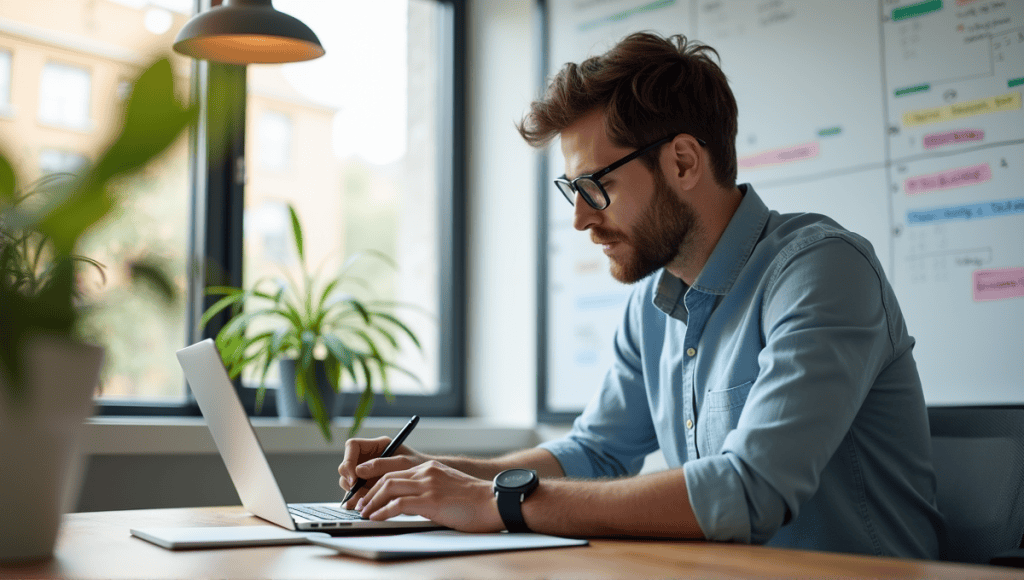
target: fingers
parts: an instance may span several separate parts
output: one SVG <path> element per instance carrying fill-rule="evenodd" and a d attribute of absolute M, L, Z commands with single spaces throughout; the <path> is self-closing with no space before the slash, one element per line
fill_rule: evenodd
<path fill-rule="evenodd" d="M 424 491 L 420 482 L 406 478 L 400 478 L 390 473 L 389 476 L 381 479 L 374 487 L 368 495 L 368 499 L 362 499 L 355 509 L 359 509 L 363 517 L 377 521 L 389 518 L 404 513 L 411 515 L 417 515 L 402 509 L 410 507 L 410 502 Z"/>
<path fill-rule="evenodd" d="M 340 486 L 345 489 L 351 489 L 359 475 L 355 474 L 357 466 L 369 459 L 379 457 L 391 440 L 386 436 L 373 439 L 350 439 L 346 441 L 344 458 L 338 469 L 340 477 L 339 482 Z"/>
<path fill-rule="evenodd" d="M 360 500 L 365 496 L 375 481 L 367 483 L 346 502 L 341 505 L 345 509 L 354 510 L 357 503 Z M 349 489 L 345 481 L 342 477 L 339 481 L 339 486 L 343 489 Z"/>

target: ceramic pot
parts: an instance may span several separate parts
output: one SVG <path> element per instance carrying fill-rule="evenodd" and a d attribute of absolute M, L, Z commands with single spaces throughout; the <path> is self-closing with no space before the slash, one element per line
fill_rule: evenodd
<path fill-rule="evenodd" d="M 83 462 L 78 448 L 83 422 L 93 411 L 93 395 L 99 382 L 103 359 L 103 349 L 52 335 L 37 335 L 26 342 L 25 357 L 22 379 L 25 396 L 20 402 L 12 399 L 7 377 L 0 373 L 0 563 L 51 558 L 63 513 L 72 509 L 77 502 Z"/>
<path fill-rule="evenodd" d="M 296 359 L 280 359 L 279 366 L 282 386 L 276 390 L 276 399 L 279 417 L 288 418 L 302 418 L 307 419 L 312 418 L 306 399 L 299 401 L 295 389 Z M 337 417 L 338 407 L 342 400 L 330 385 L 323 361 L 316 360 L 314 366 L 317 388 L 329 417 Z"/>

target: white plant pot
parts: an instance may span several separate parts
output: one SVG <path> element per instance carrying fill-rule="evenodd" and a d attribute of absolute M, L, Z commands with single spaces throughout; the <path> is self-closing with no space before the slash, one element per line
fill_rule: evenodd
<path fill-rule="evenodd" d="M 98 384 L 103 360 L 103 349 L 50 335 L 38 335 L 27 343 L 23 373 L 25 400 L 19 405 L 11 400 L 6 377 L 0 375 L 0 563 L 51 558 L 63 512 L 71 510 L 77 501 L 81 480 L 82 463 L 78 446 L 83 421 L 93 411 L 93 394 Z"/>

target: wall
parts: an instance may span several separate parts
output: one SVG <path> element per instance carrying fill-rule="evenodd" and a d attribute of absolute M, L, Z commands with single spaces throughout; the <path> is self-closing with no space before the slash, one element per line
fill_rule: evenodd
<path fill-rule="evenodd" d="M 514 125 L 523 115 L 535 93 L 537 63 L 533 26 L 533 1 L 474 0 L 469 2 L 468 111 L 468 285 L 468 415 L 512 424 L 533 425 L 536 414 L 536 225 L 537 199 L 535 183 L 536 159 L 534 151 L 522 141 Z"/>

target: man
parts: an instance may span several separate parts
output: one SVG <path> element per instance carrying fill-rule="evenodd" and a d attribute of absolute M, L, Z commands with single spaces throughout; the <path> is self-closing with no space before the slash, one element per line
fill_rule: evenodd
<path fill-rule="evenodd" d="M 601 388 L 565 438 L 493 460 L 427 456 L 405 446 L 392 458 L 378 458 L 389 439 L 349 440 L 340 470 L 342 488 L 361 476 L 370 483 L 347 504 L 375 521 L 402 513 L 422 515 L 453 528 L 469 531 L 527 530 L 558 535 L 617 535 L 694 538 L 915 558 L 936 558 L 942 517 L 937 513 L 926 409 L 909 337 L 898 303 L 869 242 L 821 215 L 770 212 L 749 184 L 735 185 L 737 107 L 724 75 L 709 55 L 715 50 L 674 37 L 635 33 L 601 56 L 565 66 L 519 126 L 526 141 L 538 147 L 559 136 L 567 170 L 555 184 L 574 207 L 574 226 L 602 246 L 617 280 L 636 285 L 615 336 L 615 358 Z M 646 455 L 660 448 L 670 467 L 666 471 L 636 477 Z M 536 470 L 539 482 L 523 471 L 497 475 L 514 467 Z"/>

